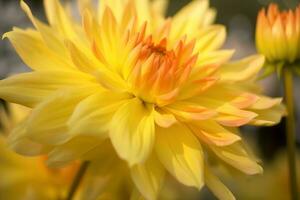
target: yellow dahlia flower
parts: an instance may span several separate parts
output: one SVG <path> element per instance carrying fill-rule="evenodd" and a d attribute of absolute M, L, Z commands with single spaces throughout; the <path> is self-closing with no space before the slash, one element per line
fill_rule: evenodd
<path fill-rule="evenodd" d="M 77 159 L 89 159 L 91 155 L 97 157 L 97 150 L 109 139 L 118 156 L 128 164 L 132 179 L 141 194 L 147 199 L 155 199 L 163 181 L 166 170 L 183 184 L 201 189 L 205 183 L 221 200 L 235 198 L 213 173 L 207 159 L 214 158 L 222 164 L 230 166 L 247 174 L 261 173 L 262 169 L 245 149 L 238 131 L 239 127 L 247 124 L 254 125 L 272 125 L 279 122 L 284 111 L 279 98 L 273 99 L 262 95 L 260 87 L 256 84 L 256 76 L 264 62 L 264 58 L 258 55 L 252 56 L 239 61 L 229 62 L 234 51 L 228 50 L 219 50 L 225 39 L 224 27 L 217 25 L 211 25 L 215 12 L 209 8 L 207 0 L 194 0 L 171 18 L 165 18 L 166 0 L 101 0 L 97 8 L 88 0 L 79 0 L 82 23 L 76 21 L 67 8 L 61 5 L 58 0 L 44 0 L 49 25 L 44 23 L 34 17 L 26 4 L 21 1 L 21 6 L 33 23 L 35 29 L 23 29 L 16 28 L 3 36 L 9 39 L 22 59 L 34 71 L 10 77 L 0 82 L 0 97 L 12 102 L 34 108 L 29 117 L 16 128 L 10 139 L 10 144 L 17 152 L 27 155 L 48 154 L 49 165 L 61 165 Z"/>
<path fill-rule="evenodd" d="M 278 67 L 280 71 L 283 65 L 291 65 L 296 64 L 300 68 L 299 62 L 300 58 L 300 4 L 293 12 L 292 10 L 284 11 L 279 11 L 278 5 L 274 4 L 270 4 L 267 10 L 263 9 L 259 12 L 257 20 L 256 35 L 256 44 L 258 52 L 266 56 L 267 60 L 267 65 L 271 65 L 271 67 Z"/>

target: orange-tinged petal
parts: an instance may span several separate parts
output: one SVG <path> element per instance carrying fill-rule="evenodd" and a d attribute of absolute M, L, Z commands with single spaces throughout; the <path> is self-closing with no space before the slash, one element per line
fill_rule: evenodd
<path fill-rule="evenodd" d="M 217 113 L 216 111 L 212 110 L 209 109 L 190 102 L 186 102 L 182 101 L 183 102 L 177 102 L 169 105 L 164 108 L 165 109 L 170 112 L 172 113 L 181 120 L 185 121 L 198 120 L 204 120 L 212 117 L 216 115 Z"/>
<path fill-rule="evenodd" d="M 225 126 L 234 127 L 238 127 L 244 125 L 248 123 L 253 119 L 259 115 L 254 112 L 248 111 L 239 109 L 235 107 L 228 104 L 225 104 L 217 109 L 217 110 L 220 114 L 216 117 L 216 121 Z"/>
<path fill-rule="evenodd" d="M 283 59 L 286 57 L 287 49 L 286 42 L 286 37 L 284 31 L 283 23 L 281 18 L 282 17 L 278 15 L 276 18 L 274 23 L 272 27 L 272 33 L 274 45 L 274 50 L 276 53 L 277 60 L 278 59 Z"/>
<path fill-rule="evenodd" d="M 212 120 L 206 120 L 204 121 L 195 123 L 191 123 L 187 125 L 193 132 L 201 140 L 209 145 L 225 146 L 230 145 L 240 140 L 241 140 L 240 136 L 231 132 L 217 123 Z"/>
<path fill-rule="evenodd" d="M 240 109 L 242 109 L 250 107 L 256 104 L 261 98 L 254 94 L 250 93 L 244 93 L 240 95 L 233 99 L 230 103 L 234 106 Z"/>
<path fill-rule="evenodd" d="M 276 105 L 278 105 L 282 102 L 282 98 L 271 98 L 264 96 L 260 96 L 258 100 L 251 106 L 248 108 L 256 110 L 261 110 L 268 109 Z"/>

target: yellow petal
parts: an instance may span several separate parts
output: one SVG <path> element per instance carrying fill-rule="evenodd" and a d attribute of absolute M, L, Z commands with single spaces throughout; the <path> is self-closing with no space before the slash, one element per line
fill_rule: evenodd
<path fill-rule="evenodd" d="M 284 32 L 284 28 L 283 21 L 280 15 L 278 15 L 275 20 L 273 25 L 272 26 L 272 35 L 273 39 L 272 42 L 274 45 L 274 50 L 276 53 L 276 59 L 280 60 L 284 60 L 287 56 L 286 54 L 288 53 L 287 48 L 288 42 L 287 44 L 286 36 Z"/>
<path fill-rule="evenodd" d="M 279 123 L 284 115 L 286 115 L 286 111 L 285 107 L 281 104 L 277 105 L 276 105 L 271 108 L 263 110 L 253 110 L 258 116 L 253 119 L 250 123 L 251 125 L 262 126 L 272 126 Z"/>
<path fill-rule="evenodd" d="M 150 22 L 151 20 L 150 15 L 151 17 L 150 12 L 150 5 L 149 0 L 135 0 L 136 8 L 138 16 L 137 16 L 140 23 L 141 24 L 142 24 L 146 21 Z"/>
<path fill-rule="evenodd" d="M 47 164 L 52 167 L 60 167 L 65 165 L 75 160 L 84 158 L 85 154 L 95 151 L 96 148 L 101 148 L 101 144 L 104 140 L 99 140 L 99 138 L 80 136 L 78 136 L 63 144 L 55 147 L 48 153 L 48 157 Z"/>
<path fill-rule="evenodd" d="M 46 13 L 47 18 L 52 27 L 53 27 L 61 34 L 67 38 L 72 39 L 70 38 L 75 38 L 78 36 L 77 35 L 74 29 L 74 25 L 72 24 L 75 24 L 67 13 L 65 9 L 60 3 L 59 0 L 44 0 L 44 5 Z"/>
<path fill-rule="evenodd" d="M 215 25 L 203 29 L 196 35 L 197 39 L 195 47 L 195 51 L 201 53 L 207 51 L 211 51 L 219 49 L 223 44 L 226 38 L 226 34 L 225 27 L 220 25 Z"/>
<path fill-rule="evenodd" d="M 224 104 L 228 104 L 235 107 L 240 109 L 249 108 L 260 98 L 258 95 L 248 92 L 244 87 L 240 87 L 244 85 L 236 84 L 237 85 L 220 83 L 218 82 L 211 87 L 213 88 L 210 88 L 200 95 L 188 100 L 200 105 L 204 105 L 208 108 L 212 109 L 216 109 L 223 106 Z"/>
<path fill-rule="evenodd" d="M 39 32 L 28 30 L 14 29 L 13 31 L 5 33 L 2 38 L 8 38 L 16 50 L 18 54 L 22 59 L 25 63 L 27 65 L 31 68 L 35 70 L 54 69 L 60 69 L 67 68 L 71 69 L 75 67 L 66 59 L 60 56 L 55 52 L 48 48 L 44 42 Z"/>
<path fill-rule="evenodd" d="M 164 179 L 164 169 L 163 167 L 157 158 L 153 156 L 151 156 L 145 163 L 139 164 L 136 165 L 131 168 L 131 176 L 136 186 L 139 190 L 142 195 L 148 200 L 153 200 L 157 199 L 158 194 L 160 190 L 162 183 Z"/>
<path fill-rule="evenodd" d="M 244 125 L 248 123 L 253 119 L 259 115 L 254 112 L 248 111 L 239 109 L 229 104 L 224 104 L 224 105 L 218 108 L 217 110 L 219 113 L 219 114 L 216 118 L 217 121 L 221 124 L 225 126 L 234 127 L 236 127 Z"/>
<path fill-rule="evenodd" d="M 217 12 L 215 8 L 211 8 L 207 10 L 204 17 L 203 18 L 202 26 L 204 26 L 202 27 L 208 26 L 214 23 L 214 20 L 215 22 Z"/>
<path fill-rule="evenodd" d="M 96 10 L 95 7 L 94 9 L 95 5 L 93 1 L 91 0 L 77 0 L 77 2 L 81 16 L 84 12 L 85 11 L 87 11 L 93 14 L 94 15 Z"/>
<path fill-rule="evenodd" d="M 217 114 L 216 111 L 208 109 L 204 107 L 194 103 L 181 101 L 180 103 L 179 101 L 165 107 L 164 109 L 168 110 L 171 114 L 172 113 L 181 120 L 183 121 L 200 120 L 204 120 L 212 117 L 216 115 Z"/>
<path fill-rule="evenodd" d="M 31 140 L 27 138 L 21 138 L 21 139 L 14 141 L 10 141 L 8 144 L 11 150 L 12 150 L 21 155 L 28 156 L 36 156 L 45 154 L 49 152 L 51 148 L 50 146 L 44 145 L 34 142 Z"/>
<path fill-rule="evenodd" d="M 193 69 L 192 73 L 194 74 L 198 72 L 204 66 L 214 65 L 219 66 L 222 64 L 223 64 L 230 60 L 230 59 L 234 53 L 234 50 L 221 50 L 217 51 L 205 52 L 203 53 L 198 55 L 198 58 L 197 63 L 195 69 Z"/>
<path fill-rule="evenodd" d="M 282 102 L 282 98 L 271 98 L 264 96 L 259 96 L 259 97 L 258 101 L 254 103 L 251 107 L 248 108 L 256 110 L 261 110 L 268 109 L 276 105 L 278 105 Z"/>
<path fill-rule="evenodd" d="M 212 120 L 206 120 L 192 123 L 188 123 L 187 126 L 189 126 L 195 135 L 197 136 L 203 141 L 210 145 L 225 146 L 232 144 L 237 141 L 242 139 L 239 136 L 233 133 L 221 126 L 219 124 Z"/>
<path fill-rule="evenodd" d="M 89 73 L 92 75 L 96 76 L 98 81 L 105 87 L 109 88 L 110 89 L 121 90 L 125 88 L 126 88 L 126 84 L 117 73 L 111 71 L 94 57 L 94 55 L 90 54 L 88 54 L 88 50 L 84 52 L 84 51 L 79 49 L 79 47 L 72 42 L 71 41 L 67 41 L 67 46 L 68 48 L 73 62 L 78 69 L 84 72 Z"/>
<path fill-rule="evenodd" d="M 94 78 L 86 74 L 74 71 L 68 70 L 43 70 L 41 71 L 31 72 L 13 76 L 9 78 L 0 81 L 0 97 L 8 101 L 20 104 L 31 107 L 42 101 L 46 97 L 51 94 L 56 90 L 64 87 L 68 87 L 72 86 L 77 87 L 83 85 L 91 85 Z"/>
<path fill-rule="evenodd" d="M 21 1 L 20 3 L 22 8 L 27 15 L 30 19 L 41 35 L 47 46 L 55 52 L 64 59 L 66 59 L 66 49 L 64 46 L 63 41 L 59 36 L 57 33 L 57 31 L 51 27 L 45 24 L 39 20 L 34 17 L 28 5 L 22 0 Z"/>
<path fill-rule="evenodd" d="M 213 193 L 218 199 L 227 200 L 235 200 L 235 198 L 233 194 L 231 192 L 219 179 L 219 178 L 214 175 L 211 171 L 207 165 L 206 164 L 204 173 L 205 175 L 205 183 L 206 185 Z"/>
<path fill-rule="evenodd" d="M 263 56 L 261 55 L 255 55 L 235 62 L 223 65 L 220 69 L 221 79 L 223 81 L 243 81 L 250 80 L 256 76 L 263 66 L 265 60 Z"/>
<path fill-rule="evenodd" d="M 8 146 L 13 150 L 19 154 L 27 156 L 35 156 L 47 153 L 50 149 L 50 146 L 43 145 L 35 142 L 26 137 L 26 128 L 27 122 L 25 119 L 25 121 L 18 124 L 9 135 L 8 140 Z"/>
<path fill-rule="evenodd" d="M 204 25 L 207 25 L 207 20 L 205 24 L 204 23 L 207 11 L 209 10 L 209 4 L 208 0 L 195 0 L 190 3 L 184 7 L 178 12 L 176 14 L 173 18 L 173 22 L 176 26 L 173 27 L 171 33 L 171 38 L 177 38 L 186 34 L 190 35 L 194 33 L 195 30 L 200 29 L 198 28 Z"/>
<path fill-rule="evenodd" d="M 98 17 L 99 21 L 100 19 L 101 21 L 104 14 L 106 8 L 109 7 L 111 9 L 112 9 L 113 14 L 115 15 L 118 20 L 120 20 L 123 13 L 123 9 L 125 6 L 125 2 L 127 1 L 121 0 L 101 0 L 103 1 L 99 2 Z"/>
<path fill-rule="evenodd" d="M 68 134 L 68 129 L 67 122 L 74 110 L 76 106 L 79 102 L 99 89 L 99 88 L 95 86 L 94 87 L 82 87 L 74 89 L 63 89 L 58 91 L 44 101 L 35 108 L 32 112 L 28 120 L 27 125 L 27 136 L 34 141 L 45 144 L 53 145 L 54 144 L 60 144 L 64 143 L 68 140 L 73 137 L 71 134 Z"/>
<path fill-rule="evenodd" d="M 160 110 L 156 110 L 154 113 L 154 117 L 156 124 L 162 127 L 166 128 L 171 126 L 175 123 L 177 122 L 177 121 L 173 114 L 171 114 L 164 112 Z"/>
<path fill-rule="evenodd" d="M 89 12 L 85 12 L 83 18 L 83 27 L 89 40 L 90 40 L 91 46 L 93 53 L 102 64 L 101 67 L 106 68 L 112 71 L 119 73 L 122 69 L 126 68 L 126 64 L 124 65 L 125 61 L 128 57 L 128 54 L 132 47 L 132 41 L 130 45 L 126 42 L 121 34 L 126 30 L 122 31 L 119 30 L 120 26 L 111 9 L 111 7 L 105 7 L 103 15 L 103 19 L 100 23 L 94 19 Z M 101 5 L 106 3 L 105 2 L 101 2 Z M 126 27 L 127 32 L 127 24 Z"/>
<path fill-rule="evenodd" d="M 252 106 L 257 103 L 257 102 L 260 98 L 260 97 L 256 95 L 251 93 L 246 92 L 241 94 L 240 94 L 232 100 L 230 102 L 232 105 L 240 109 L 248 108 Z"/>
<path fill-rule="evenodd" d="M 198 80 L 196 80 L 191 83 L 186 85 L 182 90 L 179 95 L 180 100 L 185 100 L 198 96 L 202 93 L 206 92 L 207 91 L 217 83 L 219 79 L 218 77 L 205 77 Z"/>
<path fill-rule="evenodd" d="M 65 42 L 68 49 L 73 62 L 78 69 L 82 71 L 87 73 L 94 74 L 97 69 L 97 67 L 102 63 L 99 63 L 87 49 L 82 49 L 80 50 L 78 46 L 71 41 L 70 40 L 66 40 L 66 42 Z M 84 51 L 84 50 L 86 50 L 88 51 Z"/>
<path fill-rule="evenodd" d="M 151 153 L 154 141 L 154 125 L 153 108 L 148 108 L 145 104 L 135 97 L 134 99 L 129 100 L 120 107 L 114 115 L 111 121 L 110 126 L 110 130 L 109 132 L 112 143 L 120 157 L 128 162 L 130 166 L 145 161 L 150 153 Z"/>
<path fill-rule="evenodd" d="M 292 63 L 297 59 L 297 55 L 299 59 L 299 47 L 298 49 L 299 43 L 297 46 L 297 41 L 298 43 L 300 35 L 299 32 L 299 26 L 295 25 L 295 23 L 299 22 L 300 18 L 294 17 L 296 14 L 294 15 L 292 11 L 289 11 L 287 17 L 285 31 L 286 38 L 287 40 L 287 46 L 288 46 L 287 50 L 287 54 L 289 62 Z M 295 12 L 297 13 L 297 11 Z M 298 17 L 299 15 L 298 13 Z M 298 12 L 299 13 L 299 11 Z"/>
<path fill-rule="evenodd" d="M 255 174 L 262 173 L 263 170 L 261 166 L 258 165 L 251 155 L 247 153 L 247 152 L 244 148 L 241 143 L 238 142 L 231 145 L 223 147 L 211 146 L 210 147 L 217 156 L 225 162 L 235 168 L 247 174 L 251 175 Z"/>
<path fill-rule="evenodd" d="M 81 101 L 75 109 L 73 113 L 68 122 L 69 129 L 70 134 L 75 135 L 81 134 L 84 135 L 88 135 L 101 138 L 105 135 L 109 128 L 109 123 L 113 115 L 124 102 L 125 100 L 130 98 L 129 94 L 123 93 L 114 93 L 110 91 L 101 91 L 103 92 L 98 91 L 98 92 Z"/>
<path fill-rule="evenodd" d="M 204 182 L 203 171 L 203 154 L 201 146 L 197 139 L 188 129 L 181 125 L 177 124 L 172 126 L 168 128 L 157 128 L 156 141 L 155 147 L 157 155 L 159 159 L 168 171 L 180 182 L 188 186 L 193 186 L 199 189 L 203 186 Z"/>
<path fill-rule="evenodd" d="M 153 11 L 154 13 L 155 11 L 155 14 L 160 16 L 163 17 L 165 16 L 168 6 L 169 0 L 153 0 L 151 3 L 151 7 Z"/>

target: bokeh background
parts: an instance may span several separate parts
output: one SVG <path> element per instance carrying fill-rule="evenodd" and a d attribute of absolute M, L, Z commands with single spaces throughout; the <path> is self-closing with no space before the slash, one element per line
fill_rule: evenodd
<path fill-rule="evenodd" d="M 227 178 L 225 174 L 223 179 L 228 185 L 238 199 L 261 200 L 277 199 L 283 200 L 288 199 L 288 180 L 287 163 L 285 153 L 285 148 L 286 144 L 284 132 L 284 120 L 280 124 L 274 127 L 262 128 L 245 127 L 243 132 L 245 137 L 255 151 L 256 155 L 260 158 L 265 168 L 265 174 L 253 177 L 243 177 Z M 237 49 L 234 58 L 235 59 L 256 53 L 255 44 L 255 31 L 256 15 L 261 8 L 272 2 L 278 3 L 281 7 L 286 9 L 293 8 L 300 2 L 299 0 L 211 0 L 211 6 L 218 10 L 217 23 L 224 24 L 227 28 L 227 39 L 224 48 Z M 20 8 L 19 4 L 19 0 L 0 0 L 0 36 L 12 29 L 13 26 L 24 27 L 31 26 L 30 22 Z M 7 40 L 0 40 L 0 79 L 19 72 L 28 70 L 14 51 L 12 47 Z M 280 80 L 274 75 L 262 81 L 266 93 L 271 96 L 282 96 L 282 90 Z M 186 192 L 192 199 L 215 199 L 208 190 L 201 191 L 201 195 L 194 190 L 185 188 L 177 191 Z M 43 13 L 43 4 L 42 0 L 25 0 L 31 7 L 35 15 L 42 19 L 46 19 Z M 189 2 L 189 0 L 170 0 L 168 15 L 172 16 L 176 11 Z M 300 116 L 300 78 L 295 77 L 295 89 L 296 115 Z M 300 134 L 300 117 L 297 117 L 297 143 L 299 152 Z M 298 161 L 298 176 L 300 172 L 300 164 Z M 300 162 L 300 153 L 297 158 Z"/>

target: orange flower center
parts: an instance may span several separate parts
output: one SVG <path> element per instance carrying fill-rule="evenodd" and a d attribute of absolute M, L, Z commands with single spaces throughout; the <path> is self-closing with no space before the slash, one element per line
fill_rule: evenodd
<path fill-rule="evenodd" d="M 132 74 L 132 85 L 134 94 L 146 102 L 154 103 L 158 105 L 165 105 L 174 101 L 180 88 L 188 78 L 192 68 L 195 63 L 196 59 L 192 54 L 194 46 L 194 42 L 191 42 L 185 45 L 185 39 L 182 39 L 173 49 L 167 50 L 167 38 L 162 39 L 157 45 L 153 41 L 152 36 L 149 36 L 141 41 L 135 48 L 139 48 L 139 52 L 136 61 Z"/>

